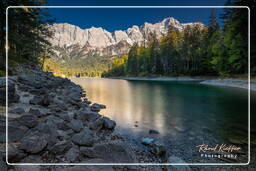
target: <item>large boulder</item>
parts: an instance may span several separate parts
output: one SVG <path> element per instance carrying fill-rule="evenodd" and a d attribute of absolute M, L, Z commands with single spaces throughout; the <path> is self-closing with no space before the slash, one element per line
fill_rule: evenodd
<path fill-rule="evenodd" d="M 105 109 L 107 107 L 104 105 L 95 103 L 91 105 L 91 110 L 94 112 L 98 112 L 102 109 Z"/>
<path fill-rule="evenodd" d="M 13 163 L 18 162 L 26 156 L 26 155 L 22 150 L 18 149 L 15 145 L 11 144 L 8 144 L 8 162 Z"/>
<path fill-rule="evenodd" d="M 68 150 L 72 147 L 72 145 L 69 141 L 63 140 L 64 141 L 60 141 L 55 144 L 56 145 L 50 146 L 47 147 L 51 153 L 56 154 L 62 154 Z"/>
<path fill-rule="evenodd" d="M 94 121 L 102 116 L 95 112 L 85 112 L 79 111 L 81 112 L 76 113 L 75 117 L 80 120 L 84 121 L 88 121 L 90 122 Z"/>
<path fill-rule="evenodd" d="M 43 150 L 47 145 L 47 141 L 48 137 L 44 135 L 31 135 L 33 136 L 28 136 L 24 137 L 21 141 L 21 143 L 19 147 L 19 149 L 23 150 L 29 153 L 33 153 L 34 154 L 39 152 Z"/>
<path fill-rule="evenodd" d="M 111 130 L 115 128 L 116 124 L 116 122 L 106 117 L 103 117 L 104 124 L 104 128 L 108 129 L 112 129 Z"/>
<path fill-rule="evenodd" d="M 15 142 L 21 140 L 24 136 L 28 130 L 28 128 L 27 127 L 22 125 L 18 122 L 13 120 L 9 120 L 8 125 L 8 142 Z M 6 125 L 5 121 L 0 121 L 0 142 L 5 142 L 6 137 L 5 136 Z"/>
<path fill-rule="evenodd" d="M 50 124 L 52 123 L 46 122 L 47 123 L 41 122 L 43 123 L 40 123 L 34 128 L 41 133 L 43 133 L 48 134 L 53 137 L 58 137 L 60 136 L 57 130 L 56 126 L 52 125 Z"/>
<path fill-rule="evenodd" d="M 104 120 L 102 118 L 98 118 L 98 119 L 94 121 L 89 123 L 89 128 L 92 130 L 99 130 L 103 128 L 104 124 Z"/>
<path fill-rule="evenodd" d="M 82 122 L 79 120 L 78 120 L 72 119 L 74 120 L 70 120 L 72 121 L 68 124 L 70 128 L 76 132 L 80 132 L 83 128 L 84 127 Z"/>
<path fill-rule="evenodd" d="M 71 139 L 73 143 L 74 143 L 81 146 L 93 146 L 94 142 L 95 142 L 93 133 L 92 132 L 92 131 L 87 128 L 84 128 L 81 132 L 74 135 L 73 135 Z"/>
<path fill-rule="evenodd" d="M 70 162 L 74 162 L 78 160 L 80 152 L 78 147 L 72 147 L 72 149 L 71 147 L 65 155 L 66 159 Z"/>
<path fill-rule="evenodd" d="M 38 123 L 38 118 L 36 116 L 29 114 L 25 114 L 27 115 L 22 115 L 21 117 L 17 118 L 17 120 L 20 124 L 25 126 L 29 128 L 32 128 L 36 126 L 39 122 Z"/>

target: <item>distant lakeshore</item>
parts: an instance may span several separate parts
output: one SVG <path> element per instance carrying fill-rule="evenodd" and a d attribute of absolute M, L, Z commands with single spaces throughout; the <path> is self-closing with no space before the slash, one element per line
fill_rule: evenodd
<path fill-rule="evenodd" d="M 196 81 L 201 83 L 199 84 L 211 85 L 215 86 L 230 87 L 240 88 L 244 89 L 248 89 L 249 88 L 248 83 L 248 79 L 244 78 L 229 78 L 203 77 L 102 77 L 105 79 L 120 79 L 132 81 L 137 81 L 135 80 L 142 81 Z M 256 81 L 255 79 L 251 79 L 250 82 L 250 90 L 252 91 L 256 91 Z M 100 77 L 79 77 L 82 78 L 102 78 Z M 72 77 L 72 79 L 74 78 L 76 77 Z"/>

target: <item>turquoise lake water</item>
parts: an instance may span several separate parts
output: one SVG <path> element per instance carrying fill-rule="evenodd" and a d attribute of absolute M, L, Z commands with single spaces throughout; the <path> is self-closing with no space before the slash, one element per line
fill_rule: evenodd
<path fill-rule="evenodd" d="M 244 153 L 247 149 L 248 133 L 248 91 L 244 89 L 203 85 L 198 82 L 194 81 L 132 81 L 113 79 L 91 78 L 74 78 L 73 81 L 81 86 L 85 89 L 88 99 L 94 103 L 106 104 L 107 109 L 101 111 L 100 113 L 109 117 L 117 122 L 117 126 L 116 131 L 134 138 L 139 139 L 143 137 L 150 137 L 157 138 L 161 140 L 170 147 L 170 151 L 181 156 L 185 154 L 189 157 L 186 159 L 192 162 L 191 155 L 196 155 L 197 150 L 196 146 L 200 144 L 207 144 L 212 145 L 224 143 L 231 144 L 235 144 L 242 147 Z M 156 135 L 149 135 L 148 131 L 151 129 L 157 130 L 160 134 Z M 256 104 L 256 97 L 254 92 L 251 97 L 251 105 Z M 204 161 L 206 160 L 195 156 L 196 161 Z"/>

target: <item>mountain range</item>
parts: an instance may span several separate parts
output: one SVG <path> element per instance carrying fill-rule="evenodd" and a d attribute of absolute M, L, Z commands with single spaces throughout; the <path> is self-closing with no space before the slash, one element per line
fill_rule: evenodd
<path fill-rule="evenodd" d="M 110 32 L 100 27 L 93 27 L 86 29 L 81 29 L 80 27 L 66 23 L 53 24 L 50 27 L 54 34 L 54 36 L 48 40 L 53 44 L 55 54 L 54 59 L 55 57 L 58 61 L 65 62 L 68 60 L 80 59 L 84 59 L 90 57 L 107 57 L 116 56 L 120 55 L 127 54 L 130 48 L 134 43 L 138 43 L 140 45 L 147 42 L 149 39 L 151 34 L 155 33 L 158 38 L 166 34 L 170 25 L 179 30 L 183 30 L 185 27 L 199 25 L 202 27 L 204 26 L 201 22 L 187 23 L 181 23 L 177 20 L 171 17 L 164 19 L 160 22 L 153 24 L 146 22 L 140 26 L 134 25 L 126 30 L 117 30 L 113 32 Z"/>

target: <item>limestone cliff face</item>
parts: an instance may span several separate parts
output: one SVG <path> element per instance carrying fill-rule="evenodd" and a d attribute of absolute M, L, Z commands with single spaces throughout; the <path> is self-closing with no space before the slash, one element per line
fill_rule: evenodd
<path fill-rule="evenodd" d="M 148 41 L 149 38 L 152 33 L 156 34 L 158 38 L 166 34 L 170 25 L 179 30 L 183 30 L 187 26 L 192 26 L 198 24 L 202 27 L 205 26 L 201 23 L 188 23 L 182 24 L 177 20 L 173 18 L 167 18 L 162 21 L 154 24 L 145 22 L 143 25 L 139 26 L 135 25 L 128 29 L 123 31 L 117 30 L 113 32 L 109 32 L 101 27 L 99 28 L 92 27 L 87 29 L 82 29 L 77 26 L 72 25 L 67 23 L 59 24 L 54 24 L 50 26 L 55 34 L 50 40 L 54 47 L 57 59 L 64 59 L 79 58 L 84 58 L 98 56 L 112 56 L 124 54 L 127 54 L 131 46 L 135 43 L 141 44 Z"/>

